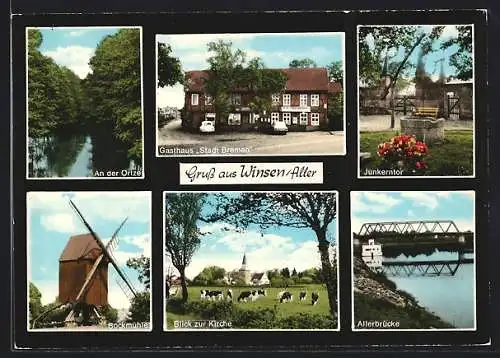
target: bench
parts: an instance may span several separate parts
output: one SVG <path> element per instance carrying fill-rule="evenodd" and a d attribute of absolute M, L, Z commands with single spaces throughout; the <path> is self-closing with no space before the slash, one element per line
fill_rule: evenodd
<path fill-rule="evenodd" d="M 417 107 L 415 112 L 413 113 L 417 116 L 425 117 L 429 117 L 435 119 L 437 119 L 438 112 L 438 108 L 436 107 Z"/>

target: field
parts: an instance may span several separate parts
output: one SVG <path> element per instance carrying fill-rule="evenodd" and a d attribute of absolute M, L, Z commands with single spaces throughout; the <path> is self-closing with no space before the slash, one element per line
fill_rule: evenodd
<path fill-rule="evenodd" d="M 284 318 L 301 313 L 329 316 L 329 308 L 326 287 L 318 284 L 313 284 L 309 285 L 303 285 L 291 287 L 287 290 L 293 294 L 293 301 L 284 303 L 280 303 L 277 298 L 277 294 L 285 289 L 281 288 L 266 288 L 267 295 L 256 300 L 252 301 L 238 303 L 237 298 L 241 291 L 246 291 L 258 289 L 254 287 L 232 287 L 233 295 L 233 305 L 244 310 L 251 310 L 256 311 L 264 309 L 272 309 L 277 306 L 277 319 Z M 193 287 L 188 287 L 188 303 L 198 301 L 200 301 L 200 289 L 220 290 L 227 294 L 227 287 Z M 180 314 L 166 311 L 167 329 L 172 329 L 174 320 L 186 320 L 201 319 L 195 314 Z M 317 304 L 313 306 L 311 303 L 311 292 L 319 292 L 319 299 Z M 299 292 L 307 290 L 307 297 L 305 301 L 299 301 Z M 179 291 L 178 296 L 181 296 Z"/>

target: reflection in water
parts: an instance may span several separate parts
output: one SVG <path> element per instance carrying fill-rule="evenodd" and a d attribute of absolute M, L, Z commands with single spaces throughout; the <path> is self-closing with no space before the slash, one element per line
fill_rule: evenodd
<path fill-rule="evenodd" d="M 67 137 L 57 136 L 32 139 L 34 138 L 28 138 L 28 150 L 29 156 L 28 171 L 29 177 L 43 177 L 47 178 L 62 177 L 90 177 L 97 171 L 117 170 L 126 169 L 135 169 L 135 164 L 127 159 L 127 150 L 115 140 L 106 135 L 94 136 L 82 136 Z"/>
<path fill-rule="evenodd" d="M 453 276 L 421 276 L 399 277 L 389 277 L 396 284 L 398 288 L 408 292 L 417 298 L 420 304 L 426 307 L 444 320 L 459 328 L 474 328 L 475 304 L 474 298 L 475 294 L 474 273 L 474 264 L 461 264 L 456 272 Z M 404 255 L 390 259 L 384 258 L 384 262 L 391 261 L 424 261 L 457 260 L 458 252 L 442 252 L 436 251 L 430 255 L 420 255 L 408 258 Z M 464 254 L 464 258 L 472 258 L 473 254 Z"/>

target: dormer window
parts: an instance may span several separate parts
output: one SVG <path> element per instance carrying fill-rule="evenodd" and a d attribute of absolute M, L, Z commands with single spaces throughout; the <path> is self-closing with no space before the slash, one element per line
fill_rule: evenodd
<path fill-rule="evenodd" d="M 198 106 L 199 102 L 199 94 L 193 93 L 191 96 L 191 105 L 194 106 Z"/>
<path fill-rule="evenodd" d="M 279 105 L 280 103 L 280 95 L 278 94 L 273 94 L 272 97 L 272 104 L 275 105 Z"/>

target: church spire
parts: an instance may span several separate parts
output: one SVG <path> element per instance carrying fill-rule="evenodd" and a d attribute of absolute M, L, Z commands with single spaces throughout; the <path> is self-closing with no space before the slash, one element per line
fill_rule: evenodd
<path fill-rule="evenodd" d="M 246 257 L 246 253 L 244 253 L 242 263 L 242 265 L 246 265 L 247 264 Z"/>

